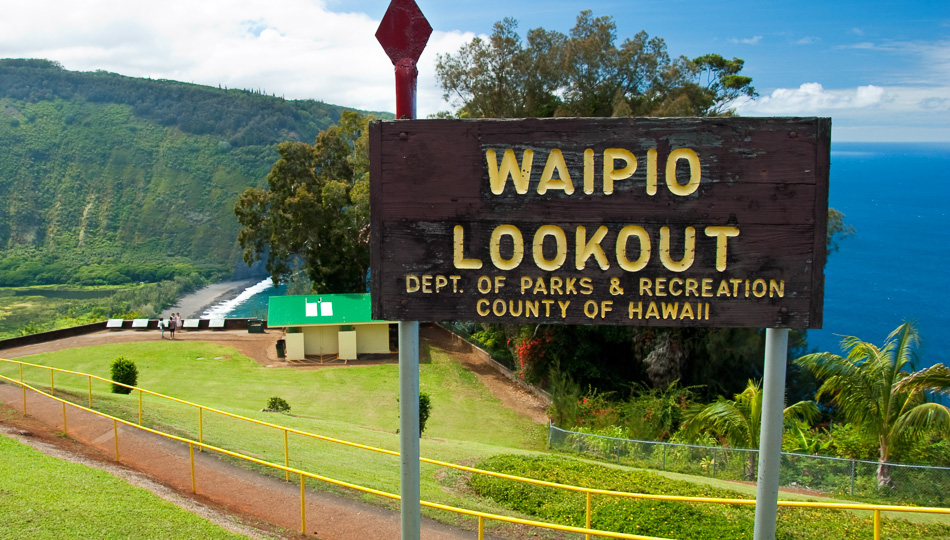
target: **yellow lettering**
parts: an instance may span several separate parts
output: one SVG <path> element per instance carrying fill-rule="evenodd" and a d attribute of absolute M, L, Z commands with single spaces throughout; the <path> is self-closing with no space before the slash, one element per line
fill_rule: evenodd
<path fill-rule="evenodd" d="M 657 192 L 657 153 L 656 149 L 649 149 L 647 153 L 647 176 L 646 191 L 647 195 L 654 196 Z"/>
<path fill-rule="evenodd" d="M 559 295 L 563 294 L 561 290 L 561 287 L 563 283 L 563 279 L 557 276 L 552 276 L 550 279 L 550 293 L 553 294 L 559 294 Z"/>
<path fill-rule="evenodd" d="M 639 283 L 639 296 L 652 296 L 652 280 L 649 278 L 640 278 Z"/>
<path fill-rule="evenodd" d="M 691 278 L 687 278 L 685 287 L 686 289 L 686 296 L 699 296 L 698 288 L 699 284 L 698 280 Z"/>
<path fill-rule="evenodd" d="M 592 282 L 591 278 L 585 277 L 580 279 L 581 294 L 588 295 L 592 294 L 593 290 Z"/>
<path fill-rule="evenodd" d="M 656 278 L 655 283 L 655 295 L 658 297 L 663 297 L 667 296 L 666 288 L 666 284 L 667 278 Z"/>
<path fill-rule="evenodd" d="M 695 319 L 692 309 L 691 304 L 687 302 L 684 302 L 679 318 L 682 320 L 686 319 L 687 317 L 691 320 Z"/>
<path fill-rule="evenodd" d="M 412 293 L 416 292 L 420 290 L 420 282 L 418 276 L 411 274 L 406 274 L 406 293 Z"/>
<path fill-rule="evenodd" d="M 717 291 L 716 296 L 718 297 L 723 295 L 729 297 L 730 293 L 728 283 L 726 280 L 721 280 L 720 284 Z"/>
<path fill-rule="evenodd" d="M 578 294 L 576 287 L 577 278 L 569 277 L 565 279 L 565 294 L 575 295 Z"/>
<path fill-rule="evenodd" d="M 501 288 L 505 286 L 506 277 L 504 276 L 495 276 L 494 292 L 497 294 Z"/>
<path fill-rule="evenodd" d="M 681 148 L 672 151 L 667 159 L 666 170 L 666 182 L 669 189 L 674 195 L 681 196 L 688 196 L 697 190 L 700 182 L 701 172 L 699 158 L 695 151 L 687 148 Z M 676 177 L 677 162 L 682 159 L 685 159 L 689 166 L 690 177 L 688 182 L 684 186 L 678 183 Z"/>
<path fill-rule="evenodd" d="M 602 270 L 607 270 L 610 266 L 603 249 L 600 244 L 608 232 L 607 226 L 600 226 L 588 242 L 586 236 L 586 227 L 582 226 L 578 226 L 576 230 L 576 244 L 575 265 L 577 270 L 584 270 L 587 260 L 593 255 Z"/>
<path fill-rule="evenodd" d="M 496 316 L 500 317 L 505 315 L 506 311 L 506 305 L 504 300 L 500 299 L 496 299 L 492 304 L 492 313 Z"/>
<path fill-rule="evenodd" d="M 652 317 L 659 319 L 660 317 L 659 311 L 657 307 L 655 302 L 650 302 L 647 310 L 646 317 L 648 319 Z"/>
<path fill-rule="evenodd" d="M 716 237 L 717 241 L 716 256 L 716 269 L 721 272 L 726 270 L 727 266 L 727 238 L 738 236 L 740 232 L 738 227 L 726 226 L 710 226 L 705 228 L 705 234 L 710 237 Z"/>
<path fill-rule="evenodd" d="M 613 193 L 613 182 L 619 180 L 627 179 L 634 174 L 637 168 L 637 162 L 636 158 L 632 153 L 625 149 L 615 148 L 608 148 L 603 152 L 604 161 L 603 166 L 604 170 L 603 187 L 603 193 L 609 195 Z M 615 169 L 615 160 L 622 159 L 626 163 L 622 169 Z"/>
<path fill-rule="evenodd" d="M 784 296 L 785 283 L 783 279 L 778 281 L 774 280 L 770 280 L 769 291 L 769 297 L 771 298 L 777 295 L 778 297 L 783 298 Z"/>
<path fill-rule="evenodd" d="M 548 293 L 545 282 L 543 278 L 539 278 L 535 283 L 535 288 L 534 286 L 533 294 L 546 294 Z"/>
<path fill-rule="evenodd" d="M 712 278 L 704 278 L 702 281 L 702 297 L 713 297 L 712 290 Z"/>
<path fill-rule="evenodd" d="M 677 277 L 670 279 L 668 289 L 670 295 L 675 296 L 680 296 L 683 292 L 682 288 L 683 283 L 683 279 Z"/>
<path fill-rule="evenodd" d="M 525 301 L 525 317 L 537 317 L 539 312 L 539 301 Z"/>
<path fill-rule="evenodd" d="M 499 195 L 503 192 L 509 176 L 511 177 L 517 193 L 522 194 L 527 193 L 533 162 L 533 150 L 529 149 L 524 150 L 521 164 L 519 165 L 513 149 L 506 149 L 500 165 L 498 164 L 495 151 L 490 149 L 485 152 L 491 190 L 493 194 Z"/>
<path fill-rule="evenodd" d="M 533 278 L 526 276 L 522 276 L 520 282 L 521 283 L 520 290 L 521 294 L 524 294 L 527 289 L 530 289 L 533 283 Z"/>
<path fill-rule="evenodd" d="M 574 187 L 568 172 L 566 163 L 560 149 L 553 149 L 549 154 L 537 190 L 540 195 L 545 195 L 548 189 L 556 189 L 563 190 L 568 196 L 574 193 Z M 552 178 L 555 172 L 558 174 L 558 178 Z"/>
<path fill-rule="evenodd" d="M 594 150 L 589 148 L 584 150 L 584 194 L 592 194 L 594 191 Z"/>
<path fill-rule="evenodd" d="M 561 316 L 562 318 L 566 318 L 567 314 L 566 313 L 567 309 L 571 302 L 570 300 L 566 301 L 560 301 L 559 299 L 558 304 L 561 310 Z"/>
<path fill-rule="evenodd" d="M 567 254 L 567 241 L 565 233 L 561 228 L 554 225 L 544 225 L 539 227 L 534 236 L 532 250 L 535 263 L 540 269 L 547 271 L 554 271 L 560 268 L 566 260 Z M 543 249 L 544 239 L 548 236 L 555 238 L 556 252 L 554 259 L 548 260 L 544 258 Z"/>
<path fill-rule="evenodd" d="M 483 317 L 490 315 L 489 306 L 489 301 L 486 299 L 479 299 L 476 304 L 476 310 L 479 315 Z"/>
<path fill-rule="evenodd" d="M 767 293 L 767 284 L 764 279 L 756 279 L 752 284 L 752 291 L 754 295 L 758 298 L 764 297 Z"/>
<path fill-rule="evenodd" d="M 477 287 L 479 292 L 483 294 L 490 292 L 492 287 L 491 279 L 487 276 L 480 276 L 477 281 Z"/>
<path fill-rule="evenodd" d="M 679 308 L 679 303 L 675 302 L 669 303 L 663 302 L 661 303 L 663 314 L 663 319 L 671 318 L 676 319 Z"/>
<path fill-rule="evenodd" d="M 651 256 L 651 243 L 648 234 L 643 227 L 630 225 L 623 227 L 618 234 L 616 246 L 616 255 L 619 266 L 626 271 L 631 272 L 635 272 L 641 270 L 646 267 Z M 627 257 L 627 245 L 628 241 L 631 236 L 636 236 L 639 241 L 640 255 L 636 261 L 630 261 Z"/>
<path fill-rule="evenodd" d="M 554 300 L 543 300 L 540 302 L 544 305 L 545 309 L 545 317 L 550 317 L 551 315 L 551 307 L 554 303 Z"/>
<path fill-rule="evenodd" d="M 492 232 L 490 244 L 490 252 L 492 261 L 495 266 L 502 270 L 511 270 L 517 267 L 521 262 L 523 258 L 524 252 L 523 238 L 519 229 L 512 225 L 500 225 Z M 511 237 L 513 244 L 513 253 L 510 259 L 503 259 L 500 253 L 501 236 L 507 236 Z"/>
<path fill-rule="evenodd" d="M 598 309 L 597 302 L 593 300 L 588 300 L 584 306 L 584 314 L 590 319 L 595 319 L 598 313 Z"/>
<path fill-rule="evenodd" d="M 422 293 L 432 293 L 432 280 L 433 276 L 428 274 L 422 276 Z"/>
<path fill-rule="evenodd" d="M 738 297 L 739 295 L 738 290 L 738 286 L 742 283 L 742 279 L 731 279 L 730 282 L 733 286 L 733 297 Z"/>
<path fill-rule="evenodd" d="M 478 269 L 482 267 L 482 261 L 478 259 L 468 259 L 464 258 L 464 230 L 462 225 L 455 225 L 454 230 L 454 252 L 453 261 L 455 268 L 464 269 Z"/>
<path fill-rule="evenodd" d="M 681 272 L 685 271 L 691 266 L 694 261 L 695 253 L 695 228 L 691 227 L 687 227 L 685 231 L 684 252 L 683 258 L 679 261 L 673 261 L 670 252 L 670 228 L 665 226 L 660 228 L 660 259 L 663 265 L 668 269 L 675 272 Z"/>
<path fill-rule="evenodd" d="M 642 302 L 638 301 L 636 302 L 630 301 L 628 309 L 628 318 L 632 320 L 635 313 L 638 319 L 642 319 L 643 315 L 642 310 Z"/>

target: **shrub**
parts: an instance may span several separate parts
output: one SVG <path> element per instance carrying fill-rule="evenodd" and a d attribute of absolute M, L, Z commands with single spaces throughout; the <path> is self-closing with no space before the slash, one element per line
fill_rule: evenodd
<path fill-rule="evenodd" d="M 427 421 L 431 412 L 431 403 L 430 396 L 424 392 L 420 392 L 419 399 L 419 432 L 421 436 L 425 429 Z"/>
<path fill-rule="evenodd" d="M 123 357 L 117 357 L 111 365 L 111 374 L 112 380 L 119 384 L 112 384 L 112 393 L 123 394 L 129 394 L 133 390 L 128 386 L 135 386 L 137 383 L 138 370 L 134 362 Z"/>
<path fill-rule="evenodd" d="M 289 404 L 283 398 L 275 396 L 268 399 L 266 409 L 277 412 L 288 412 L 291 408 Z"/>

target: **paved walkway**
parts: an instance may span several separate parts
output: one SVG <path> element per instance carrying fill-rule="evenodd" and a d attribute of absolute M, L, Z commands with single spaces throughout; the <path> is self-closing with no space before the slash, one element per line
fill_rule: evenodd
<path fill-rule="evenodd" d="M 213 453 L 195 451 L 195 466 L 197 498 L 230 511 L 293 531 L 301 531 L 301 509 L 299 484 L 289 483 L 243 469 L 220 460 Z M 350 498 L 309 490 L 306 494 L 306 532 L 325 540 L 387 540 L 400 538 L 401 525 L 399 512 L 363 503 Z M 189 449 L 187 445 L 120 424 L 118 431 L 120 463 L 143 472 L 182 495 L 193 497 Z M 97 415 L 67 406 L 66 425 L 68 436 L 98 450 L 104 459 L 115 459 L 115 442 L 113 422 Z M 57 430 L 63 429 L 63 408 L 61 403 L 27 390 L 26 406 L 28 415 Z M 423 517 L 421 538 L 435 540 L 476 539 L 476 532 L 458 529 Z M 23 394 L 20 387 L 8 384 L 0 384 L 0 402 L 23 412 Z"/>

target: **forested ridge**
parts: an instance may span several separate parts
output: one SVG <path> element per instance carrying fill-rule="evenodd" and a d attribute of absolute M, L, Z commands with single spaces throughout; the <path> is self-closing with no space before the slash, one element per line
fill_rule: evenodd
<path fill-rule="evenodd" d="M 65 70 L 58 63 L 32 59 L 0 59 L 0 286 L 48 284 L 108 284 L 162 280 L 190 272 L 226 277 L 242 267 L 233 208 L 238 195 L 251 185 L 261 185 L 277 156 L 277 143 L 290 140 L 312 142 L 319 131 L 338 121 L 344 108 L 312 100 L 289 100 L 255 91 L 218 88 L 172 81 L 135 78 L 101 71 L 79 72 Z"/>

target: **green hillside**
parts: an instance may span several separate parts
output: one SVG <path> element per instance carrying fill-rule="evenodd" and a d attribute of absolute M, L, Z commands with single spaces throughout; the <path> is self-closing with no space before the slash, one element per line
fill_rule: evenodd
<path fill-rule="evenodd" d="M 237 197 L 248 185 L 261 185 L 276 157 L 276 143 L 287 140 L 313 141 L 317 133 L 337 121 L 344 108 L 311 100 L 288 100 L 251 91 L 208 87 L 165 80 L 133 78 L 106 72 L 72 72 L 46 60 L 0 59 L 0 286 L 51 284 L 114 284 L 157 281 L 196 271 L 208 276 L 232 275 L 243 266 L 236 240 L 238 225 L 232 210 Z"/>

